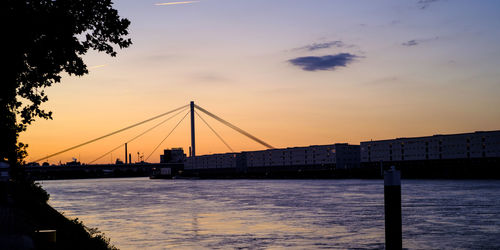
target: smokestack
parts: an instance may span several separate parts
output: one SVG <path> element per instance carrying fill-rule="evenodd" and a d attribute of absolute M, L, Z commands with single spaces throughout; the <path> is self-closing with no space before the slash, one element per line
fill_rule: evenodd
<path fill-rule="evenodd" d="M 125 164 L 129 163 L 127 161 L 128 152 L 127 151 L 127 143 L 125 143 Z"/>

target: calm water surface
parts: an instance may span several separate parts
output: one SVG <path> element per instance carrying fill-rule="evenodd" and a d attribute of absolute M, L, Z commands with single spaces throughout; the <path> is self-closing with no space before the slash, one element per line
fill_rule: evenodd
<path fill-rule="evenodd" d="M 43 181 L 42 185 L 51 195 L 50 204 L 72 218 L 77 217 L 90 227 L 97 227 L 112 239 L 112 243 L 121 249 L 135 249 L 139 248 L 154 249 L 174 248 L 191 249 L 228 249 L 240 248 L 263 249 L 307 249 L 336 248 L 341 249 L 358 248 L 379 249 L 384 247 L 383 180 L 150 180 L 146 178 L 127 178 L 123 179 L 98 179 Z M 403 247 L 411 249 L 500 249 L 500 181 L 424 181 L 408 180 L 402 182 Z"/>

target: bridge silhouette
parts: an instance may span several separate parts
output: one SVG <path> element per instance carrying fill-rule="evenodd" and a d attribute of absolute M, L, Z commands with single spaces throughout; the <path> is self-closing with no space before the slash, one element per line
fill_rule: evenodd
<path fill-rule="evenodd" d="M 269 149 L 274 149 L 274 147 L 224 119 L 195 104 L 192 100 L 190 104 L 182 106 L 128 126 L 87 141 L 78 144 L 35 160 L 32 162 L 40 162 L 48 159 L 76 149 L 96 142 L 139 126 L 159 119 L 168 116 L 167 118 L 156 124 L 130 139 L 89 162 L 87 164 L 92 164 L 106 156 L 123 147 L 125 148 L 125 164 L 131 163 L 130 158 L 127 154 L 127 144 L 143 136 L 159 126 L 185 112 L 186 112 L 173 128 L 143 161 L 147 161 L 182 122 L 190 114 L 191 134 L 191 143 L 189 157 L 196 157 L 195 117 L 196 116 L 212 131 L 231 152 L 235 152 L 229 145 L 201 115 L 196 111 L 199 111 L 230 128 L 263 146 Z"/>

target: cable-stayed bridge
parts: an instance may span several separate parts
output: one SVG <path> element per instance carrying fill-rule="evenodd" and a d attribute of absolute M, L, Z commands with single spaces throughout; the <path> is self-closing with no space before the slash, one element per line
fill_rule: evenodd
<path fill-rule="evenodd" d="M 108 176 L 113 177 L 147 176 L 159 170 L 170 169 L 172 174 L 180 173 L 180 177 L 200 176 L 217 178 L 234 177 L 254 177 L 258 178 L 274 176 L 280 178 L 287 176 L 294 178 L 298 177 L 321 178 L 334 175 L 336 167 L 345 169 L 359 166 L 359 145 L 349 145 L 345 143 L 276 149 L 264 141 L 191 101 L 190 103 L 128 126 L 87 141 L 78 144 L 35 160 L 35 162 L 41 162 L 79 148 L 119 134 L 144 124 L 156 122 L 157 123 L 138 134 L 123 142 L 84 165 L 77 162 L 56 166 L 31 166 L 27 169 L 34 179 L 87 178 Z M 149 159 L 172 134 L 189 115 L 190 119 L 190 138 L 189 157 L 183 161 L 165 161 L 166 163 L 148 163 Z M 180 117 L 177 123 L 143 160 L 139 160 L 132 164 L 131 156 L 128 152 L 128 144 L 143 136 L 164 123 L 176 117 Z M 230 153 L 196 156 L 196 116 L 204 123 L 228 149 Z M 265 148 L 274 150 L 248 151 L 237 153 L 207 121 L 203 116 L 212 118 Z M 116 164 L 94 164 L 94 163 L 120 149 L 124 149 L 125 163 L 117 160 Z M 163 158 L 167 158 L 167 151 Z"/>
<path fill-rule="evenodd" d="M 198 117 L 217 137 L 227 147 L 230 152 L 234 152 L 233 148 L 222 137 L 203 117 L 200 113 L 208 116 L 250 139 L 268 149 L 272 149 L 274 147 L 246 131 L 218 116 L 204 108 L 197 105 L 192 100 L 190 103 L 155 116 L 125 127 L 106 134 L 93 139 L 89 140 L 37 159 L 32 162 L 40 163 L 46 160 L 94 143 L 112 136 L 114 136 L 144 124 L 149 124 L 161 120 L 147 129 L 113 148 L 94 159 L 88 162 L 85 166 L 90 167 L 96 162 L 118 150 L 123 148 L 125 152 L 125 165 L 131 165 L 131 156 L 127 151 L 128 144 L 145 135 L 166 122 L 171 120 L 176 117 L 181 117 L 173 128 L 155 147 L 141 162 L 143 163 L 148 161 L 165 141 L 178 127 L 185 119 L 188 115 L 190 116 L 191 142 L 189 150 L 189 156 L 192 157 L 196 156 L 196 147 L 195 118 Z"/>

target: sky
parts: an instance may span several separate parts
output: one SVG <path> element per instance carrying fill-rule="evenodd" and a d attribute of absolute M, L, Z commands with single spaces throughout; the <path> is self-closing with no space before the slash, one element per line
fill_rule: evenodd
<path fill-rule="evenodd" d="M 28 144 L 29 162 L 187 104 L 191 101 L 277 148 L 338 143 L 357 144 L 361 141 L 493 130 L 500 129 L 500 21 L 500 1 L 424 0 L 306 0 L 235 0 L 157 1 L 114 0 L 114 6 L 121 16 L 130 19 L 131 47 L 118 51 L 117 58 L 91 51 L 83 57 L 89 68 L 89 74 L 82 77 L 63 75 L 62 81 L 47 89 L 49 100 L 43 107 L 54 112 L 53 120 L 37 120 L 19 139 Z M 160 144 L 186 113 L 181 113 L 128 145 L 134 162 L 142 155 L 150 162 L 158 162 L 162 149 L 181 146 L 186 152 L 190 144 L 189 114 L 169 137 Z M 87 163 L 161 122 L 161 118 L 133 129 L 49 159 L 50 163 L 66 162 L 74 158 Z M 261 150 L 266 148 L 235 132 L 207 116 L 199 113 L 234 151 Z M 231 152 L 197 116 L 196 123 L 197 155 Z M 124 149 L 120 148 L 95 163 L 107 163 L 124 158 Z"/>

